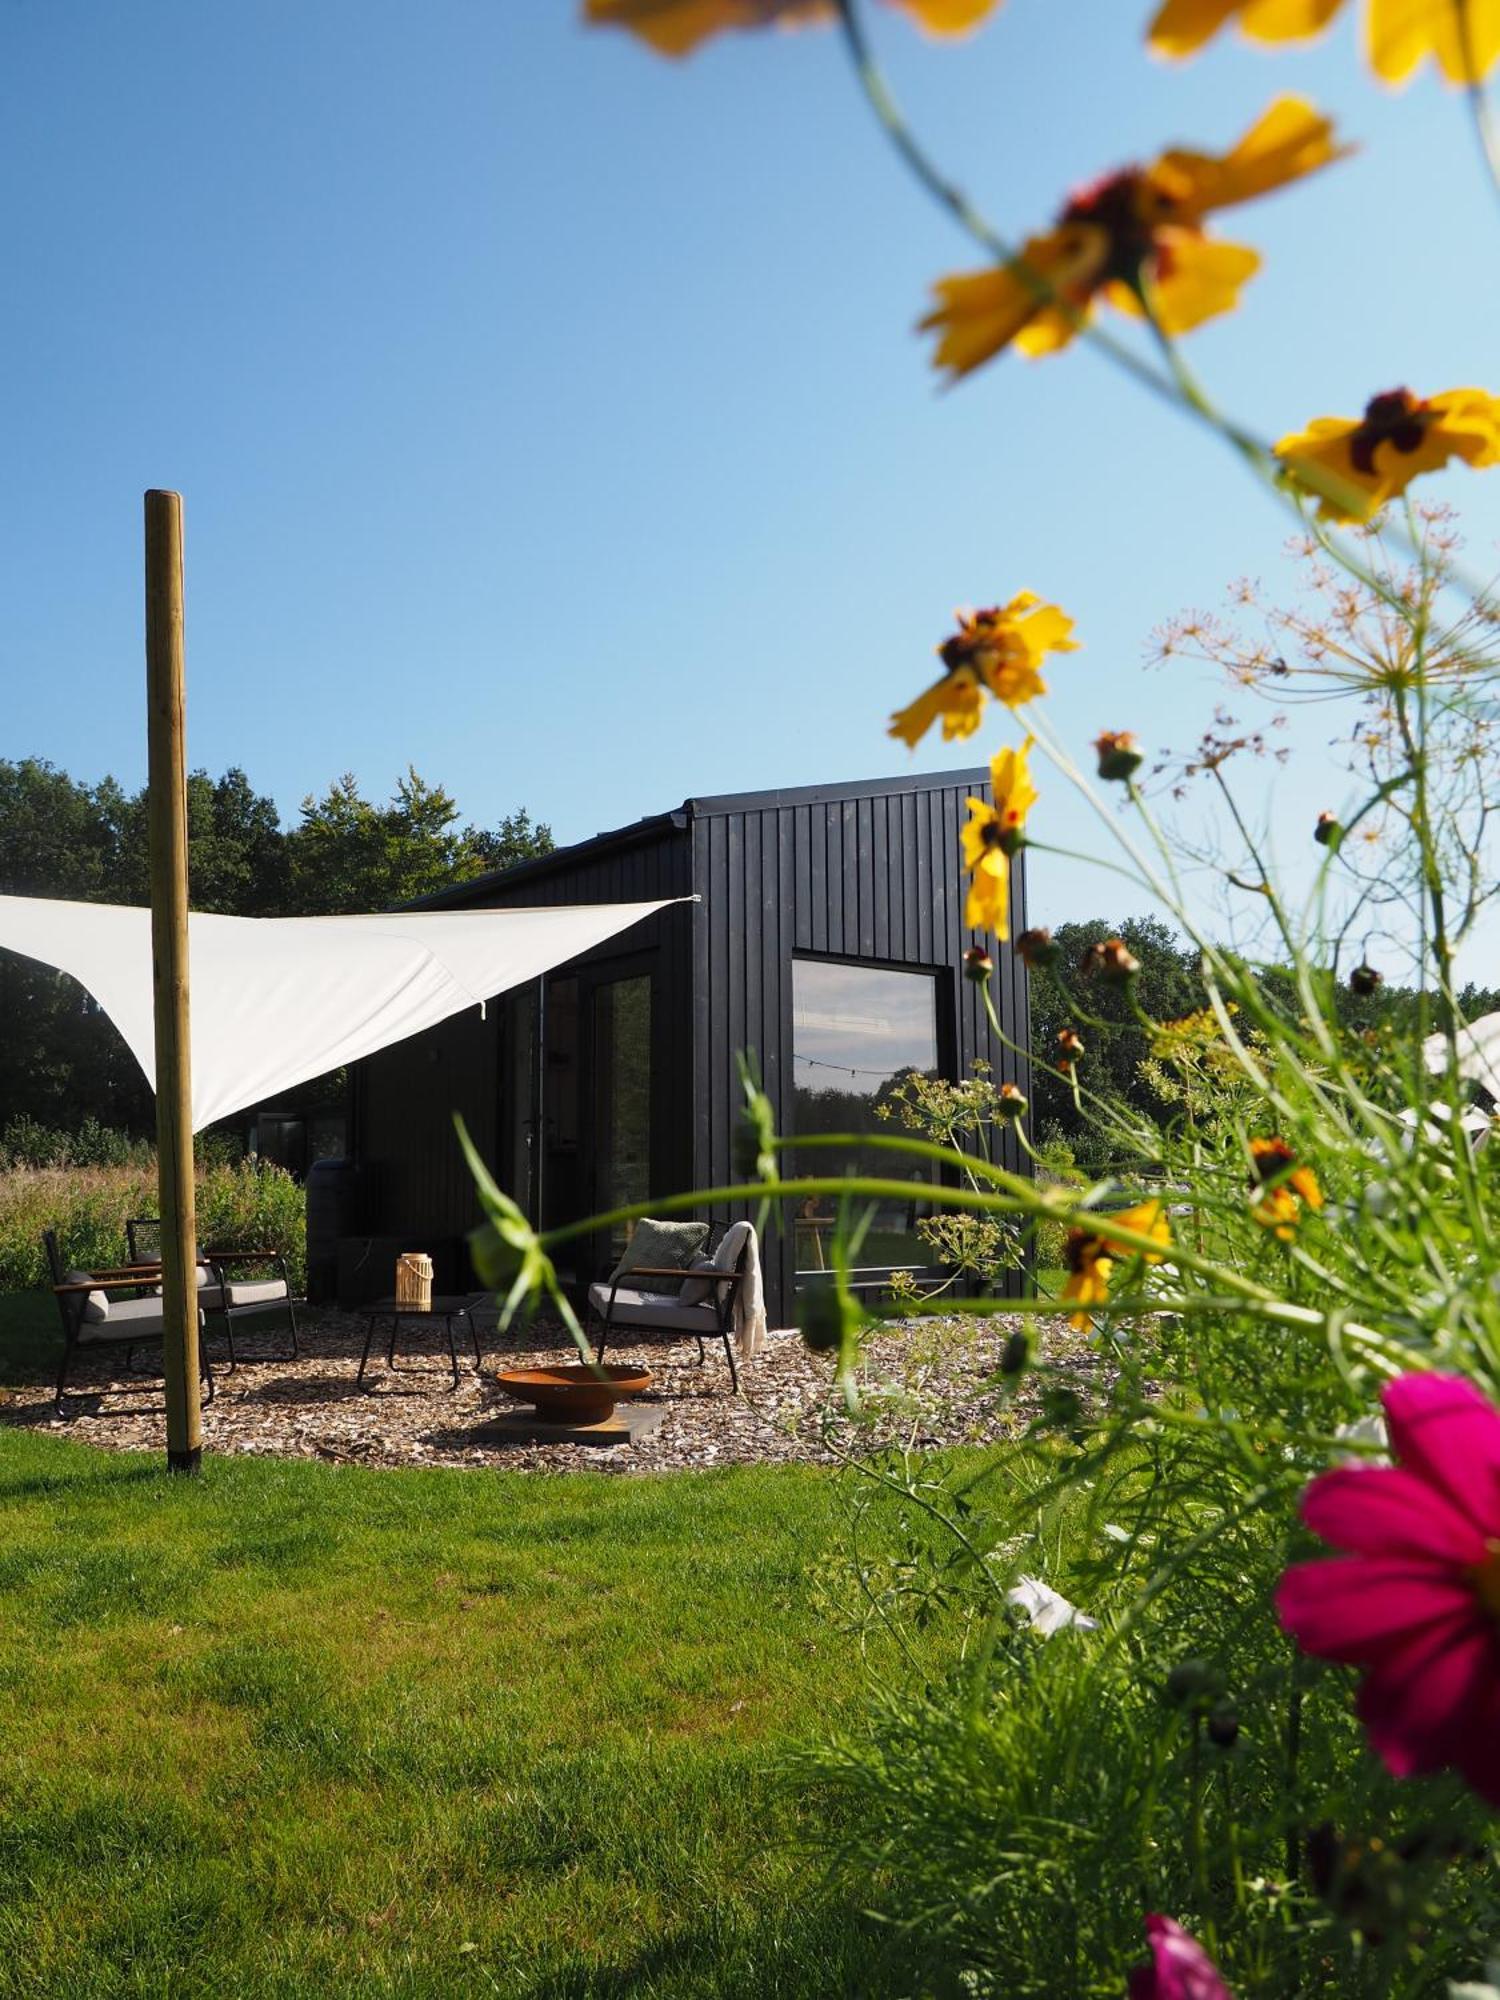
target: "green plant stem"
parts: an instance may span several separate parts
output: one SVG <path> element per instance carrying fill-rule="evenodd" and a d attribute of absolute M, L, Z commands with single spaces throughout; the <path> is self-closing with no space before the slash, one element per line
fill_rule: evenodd
<path fill-rule="evenodd" d="M 1289 1801 L 1295 1801 L 1298 1784 L 1302 1728 L 1302 1691 L 1300 1677 L 1300 1656 L 1293 1645 L 1289 1682 L 1286 1730 L 1286 1789 Z M 1293 1887 L 1299 1879 L 1301 1863 L 1301 1831 L 1295 1815 L 1287 1827 L 1285 1843 L 1285 1866 L 1288 1885 Z"/>
<path fill-rule="evenodd" d="M 840 1199 L 932 1199 L 932 1183 L 859 1176 L 802 1177 L 734 1184 L 647 1199 L 542 1232 L 536 1239 L 544 1250 L 648 1215 L 681 1212 L 760 1199 L 793 1200 L 817 1195 Z M 956 1186 L 941 1191 L 945 1205 L 984 1215 L 1027 1215 L 1086 1227 L 1101 1222 L 1100 1213 L 1083 1205 L 1036 1194 L 1029 1181 L 1008 1175 L 1016 1184 L 1016 1193 L 989 1195 Z M 1212 1279 L 1229 1296 L 1289 1325 L 1322 1326 L 1325 1315 L 1308 1308 L 1292 1308 L 1270 1289 L 1177 1245 L 1171 1253 L 1178 1264 Z M 1110 1240 L 1125 1249 L 1160 1257 L 1162 1246 L 1154 1237 L 1110 1223 Z M 871 1144 L 871 1134 L 842 1134 L 778 1143 L 853 1148 Z M 1170 1303 L 1172 1311 L 1197 1310 L 1195 1295 Z M 892 1148 L 926 1143 L 886 1139 L 883 1144 Z M 1362 1327 L 1359 1331 L 1378 1343 L 1379 1335 Z M 1011 1301 L 991 1309 L 1013 1309 L 1019 1302 Z"/>
<path fill-rule="evenodd" d="M 1201 1718 L 1195 1709 L 1192 1715 L 1189 1756 L 1190 1829 L 1190 1854 L 1192 1871 L 1199 1894 L 1206 1905 L 1210 1899 L 1206 1865 L 1203 1808 L 1203 1791 L 1201 1761 Z"/>
<path fill-rule="evenodd" d="M 1500 135 L 1481 73 L 1473 33 L 1472 0 L 1454 0 L 1466 73 L 1465 90 L 1472 125 L 1482 161 L 1493 191 L 1500 197 Z"/>
<path fill-rule="evenodd" d="M 1033 292 L 1039 304 L 1058 310 L 1081 337 L 1153 394 L 1177 407 L 1187 407 L 1169 375 L 1156 369 L 1093 322 L 1086 311 L 1060 293 L 1043 274 L 1032 268 L 939 168 L 915 136 L 873 54 L 855 0 L 837 0 L 845 44 L 859 85 L 876 119 L 902 161 L 920 185 L 988 255 L 1008 268 Z"/>
<path fill-rule="evenodd" d="M 1226 439 L 1273 498 L 1309 528 L 1330 558 L 1399 614 L 1403 608 L 1399 595 L 1345 543 L 1335 539 L 1306 507 L 1307 494 L 1357 518 L 1367 496 L 1345 480 L 1321 467 L 1299 462 L 1292 486 L 1285 482 L 1281 464 L 1271 447 L 1219 412 L 1183 358 L 1179 347 L 1163 326 L 1153 300 L 1150 284 L 1142 271 L 1134 287 L 1147 322 L 1184 403 Z M 1422 559 L 1421 541 L 1403 527 L 1395 531 L 1412 554 Z M 1463 586 L 1476 602 L 1488 595 L 1477 582 L 1463 578 Z"/>

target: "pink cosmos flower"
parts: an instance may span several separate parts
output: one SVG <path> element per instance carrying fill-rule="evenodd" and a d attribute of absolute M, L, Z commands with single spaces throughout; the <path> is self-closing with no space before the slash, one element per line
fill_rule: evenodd
<path fill-rule="evenodd" d="M 1342 1560 L 1294 1564 L 1283 1576 L 1276 1596 L 1281 1623 L 1306 1653 L 1367 1668 L 1357 1705 L 1373 1747 L 1398 1778 L 1451 1766 L 1491 1805 L 1500 1806 L 1500 1412 L 1467 1380 L 1439 1374 L 1413 1374 L 1392 1381 L 1383 1393 L 1395 1466 L 1335 1468 L 1315 1479 L 1303 1495 L 1301 1516 L 1314 1531 L 1346 1554 Z"/>
<path fill-rule="evenodd" d="M 1128 1984 L 1129 2000 L 1233 2000 L 1232 1993 L 1203 1947 L 1185 1930 L 1169 1917 L 1153 1914 L 1145 1917 L 1145 1928 L 1153 1963 L 1132 1970 Z"/>

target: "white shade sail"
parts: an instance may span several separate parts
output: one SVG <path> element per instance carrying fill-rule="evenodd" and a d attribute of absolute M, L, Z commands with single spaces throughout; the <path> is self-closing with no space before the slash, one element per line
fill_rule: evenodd
<path fill-rule="evenodd" d="M 560 965 L 668 905 L 663 901 L 478 911 L 267 919 L 194 914 L 189 917 L 192 1109 L 194 1131 L 292 1086 L 374 1052 Z M 72 974 L 110 1016 L 154 1088 L 155 1060 L 150 912 L 143 908 L 0 895 L 0 946 Z"/>
<path fill-rule="evenodd" d="M 1465 1079 L 1480 1085 L 1492 1096 L 1500 1098 L 1500 1013 L 1489 1013 L 1458 1029 L 1456 1040 L 1458 1073 Z M 1428 1072 L 1439 1073 L 1445 1069 L 1448 1059 L 1447 1036 L 1439 1032 L 1428 1037 L 1422 1046 Z"/>

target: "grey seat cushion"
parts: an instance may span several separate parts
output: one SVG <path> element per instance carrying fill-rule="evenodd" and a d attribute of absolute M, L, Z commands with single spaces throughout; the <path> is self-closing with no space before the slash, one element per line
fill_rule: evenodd
<path fill-rule="evenodd" d="M 235 1309 L 284 1302 L 290 1297 L 287 1282 L 277 1278 L 263 1281 L 229 1281 L 225 1288 L 230 1309 Z"/>
<path fill-rule="evenodd" d="M 615 1279 L 639 1267 L 677 1267 L 686 1270 L 695 1256 L 701 1251 L 709 1233 L 709 1224 L 704 1222 L 677 1222 L 640 1218 L 635 1223 L 623 1254 L 612 1275 Z M 669 1280 L 656 1280 L 663 1296 L 679 1289 Z"/>
<path fill-rule="evenodd" d="M 740 1260 L 753 1226 L 747 1221 L 739 1221 L 729 1226 L 712 1256 L 697 1256 L 689 1267 L 693 1272 L 716 1271 L 731 1275 Z M 680 1295 L 683 1305 L 691 1305 L 710 1300 L 714 1288 L 710 1282 L 693 1276 L 682 1284 Z"/>
<path fill-rule="evenodd" d="M 118 1299 L 111 1301 L 108 1321 L 82 1324 L 79 1335 L 79 1345 L 113 1342 L 143 1341 L 161 1337 L 163 1330 L 163 1318 L 160 1300 L 155 1297 Z M 200 1308 L 199 1318 L 201 1326 L 202 1313 Z"/>
<path fill-rule="evenodd" d="M 200 1304 L 217 1310 L 222 1304 L 218 1282 L 212 1269 L 207 1263 L 200 1261 L 195 1266 L 196 1283 L 200 1296 Z M 152 1287 L 154 1296 L 162 1296 L 162 1285 Z"/>
<path fill-rule="evenodd" d="M 86 1325 L 102 1323 L 109 1318 L 111 1308 L 108 1296 L 105 1292 L 96 1290 L 88 1293 L 84 1298 L 82 1308 L 82 1322 Z M 64 1278 L 67 1283 L 84 1283 L 91 1279 L 93 1273 L 75 1268 L 67 1271 Z"/>
<path fill-rule="evenodd" d="M 679 1330 L 686 1334 L 704 1332 L 718 1334 L 718 1315 L 710 1304 L 685 1305 L 678 1297 L 620 1286 L 615 1292 L 612 1311 L 610 1307 L 610 1284 L 599 1282 L 590 1287 L 589 1301 L 602 1318 L 608 1312 L 611 1328 L 626 1326 L 654 1327 L 665 1330 Z"/>

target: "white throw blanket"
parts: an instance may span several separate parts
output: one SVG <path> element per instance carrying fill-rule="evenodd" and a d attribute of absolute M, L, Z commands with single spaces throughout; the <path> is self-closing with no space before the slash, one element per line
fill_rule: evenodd
<path fill-rule="evenodd" d="M 739 1230 L 743 1230 L 742 1245 L 748 1238 L 742 1282 L 736 1287 L 733 1312 L 737 1347 L 743 1360 L 753 1359 L 764 1347 L 767 1330 L 761 1263 L 757 1236 L 753 1225 L 747 1221 L 732 1226 L 725 1239 Z"/>

